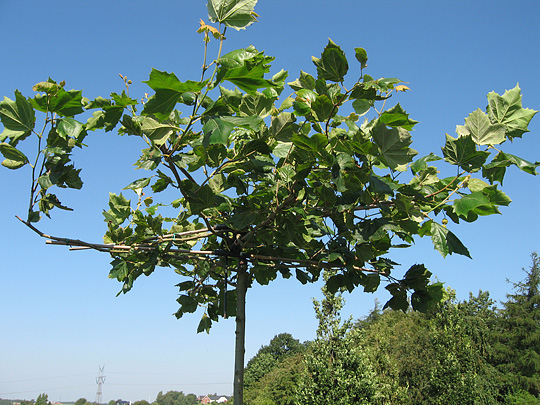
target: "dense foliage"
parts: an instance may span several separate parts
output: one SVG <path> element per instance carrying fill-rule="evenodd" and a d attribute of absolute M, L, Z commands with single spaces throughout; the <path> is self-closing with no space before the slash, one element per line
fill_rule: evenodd
<path fill-rule="evenodd" d="M 69 209 L 52 191 L 56 188 L 80 189 L 84 185 L 72 158 L 73 149 L 85 147 L 84 139 L 97 129 L 138 137 L 144 147 L 134 165 L 145 174 L 124 188 L 135 194 L 134 200 L 121 193 L 110 193 L 109 209 L 103 213 L 107 228 L 102 245 L 64 237 L 52 237 L 54 243 L 91 248 L 112 254 L 110 277 L 121 282 L 126 293 L 140 275 L 149 275 L 158 267 L 170 267 L 181 276 L 178 318 L 204 308 L 198 331 L 207 331 L 220 317 L 237 316 L 235 394 L 240 405 L 244 344 L 245 292 L 256 282 L 265 286 L 279 276 L 296 278 L 303 284 L 318 280 L 324 268 L 333 270 L 326 282 L 330 292 L 359 287 L 368 292 L 376 291 L 383 280 L 391 297 L 386 305 L 391 308 L 427 310 L 442 297 L 442 283 L 429 283 L 431 273 L 421 264 L 412 265 L 403 277 L 391 273 L 396 263 L 387 257 L 393 250 L 412 246 L 416 237 L 429 237 L 442 256 L 454 253 L 470 256 L 468 250 L 445 224 L 475 221 L 480 216 L 494 214 L 512 201 L 500 188 L 509 166 L 536 176 L 538 164 L 503 151 L 504 143 L 524 136 L 536 111 L 522 107 L 519 85 L 501 95 L 490 91 L 485 109 L 472 111 L 457 128 L 455 137 L 447 135 L 439 157 L 435 151 L 417 159 L 410 132 L 417 124 L 393 98 L 409 88 L 398 78 L 379 78 L 365 73 L 368 57 L 365 49 L 356 47 L 352 58 L 330 39 L 319 57 L 312 57 L 313 74 L 301 70 L 297 79 L 286 83 L 288 73 L 283 70 L 268 76 L 273 58 L 251 46 L 222 53 L 227 28 L 243 29 L 256 21 L 255 0 L 207 0 L 208 16 L 214 26 L 201 20 L 199 31 L 203 38 L 204 57 L 200 79 L 182 81 L 173 73 L 153 69 L 145 82 L 153 93 L 140 99 L 129 94 L 132 81 L 122 75 L 126 90 L 88 101 L 79 90 L 66 90 L 65 83 L 50 79 L 36 84 L 31 98 L 16 90 L 14 100 L 6 97 L 0 104 L 2 166 L 15 170 L 25 167 L 31 169 L 30 200 L 25 223 L 42 236 L 46 236 L 32 225 L 55 209 Z M 35 156 L 26 156 L 19 144 L 35 142 Z M 219 41 L 217 56 L 210 62 L 208 42 Z M 433 162 L 452 168 L 450 177 L 439 177 L 442 171 Z M 174 215 L 166 216 L 164 206 L 173 207 Z"/>
<path fill-rule="evenodd" d="M 540 262 L 537 254 L 532 254 L 532 267 L 526 271 L 525 280 L 514 284 L 515 290 L 499 310 L 489 297 L 489 293 L 481 291 L 464 302 L 457 302 L 452 291 L 447 289 L 444 301 L 426 313 L 383 310 L 377 305 L 366 318 L 355 323 L 340 320 L 339 313 L 343 300 L 340 295 L 332 296 L 325 292 L 325 299 L 316 305 L 319 328 L 316 341 L 308 343 L 307 349 L 294 357 L 287 358 L 246 389 L 246 403 L 271 405 L 363 403 L 370 404 L 485 404 L 496 403 L 519 404 L 540 404 L 539 375 L 538 370 L 540 354 L 538 339 L 540 335 Z M 282 385 L 284 380 L 289 384 L 286 398 L 275 394 L 275 387 Z M 292 358 L 296 367 L 291 369 Z"/>

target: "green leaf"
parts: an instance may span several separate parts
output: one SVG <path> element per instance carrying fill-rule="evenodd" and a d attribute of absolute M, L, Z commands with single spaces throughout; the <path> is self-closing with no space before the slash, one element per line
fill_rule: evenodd
<path fill-rule="evenodd" d="M 505 193 L 500 190 L 497 190 L 497 186 L 494 185 L 483 188 L 482 192 L 486 195 L 491 203 L 497 205 L 508 206 L 512 200 Z"/>
<path fill-rule="evenodd" d="M 31 104 L 40 111 L 45 112 L 55 112 L 61 116 L 70 117 L 82 113 L 84 110 L 85 103 L 83 99 L 81 90 L 74 90 L 66 91 L 62 88 L 59 88 L 57 92 L 50 94 L 42 95 L 38 94 L 31 100 Z"/>
<path fill-rule="evenodd" d="M 200 82 L 191 81 L 181 82 L 174 73 L 170 73 L 153 68 L 149 76 L 149 80 L 142 82 L 145 83 L 154 90 L 172 90 L 179 93 L 190 92 L 200 92 L 207 82 L 208 81 Z"/>
<path fill-rule="evenodd" d="M 423 170 L 427 170 L 428 168 L 428 164 L 426 163 L 441 160 L 441 158 L 432 153 L 429 154 L 417 160 L 413 163 L 412 163 L 410 167 L 413 174 L 416 174 Z"/>
<path fill-rule="evenodd" d="M 472 139 L 470 135 L 454 138 L 447 134 L 446 135 L 446 141 L 445 145 L 442 149 L 445 160 L 450 163 L 459 166 L 469 172 L 474 172 L 479 170 L 484 164 L 489 156 L 489 152 L 479 151 L 476 150 L 476 144 Z"/>
<path fill-rule="evenodd" d="M 380 117 L 380 121 L 391 127 L 401 127 L 409 131 L 413 129 L 414 125 L 415 125 L 419 122 L 414 120 L 409 119 L 409 115 L 403 110 L 399 103 L 393 107 L 383 112 Z"/>
<path fill-rule="evenodd" d="M 313 62 L 317 68 L 318 77 L 327 80 L 335 82 L 343 82 L 345 76 L 348 70 L 348 63 L 344 52 L 330 38 L 329 41 L 322 53 L 320 58 L 312 57 Z"/>
<path fill-rule="evenodd" d="M 400 310 L 404 312 L 406 311 L 409 305 L 407 298 L 407 294 L 405 290 L 401 289 L 397 283 L 392 283 L 384 287 L 391 293 L 392 297 L 384 306 L 383 309 L 390 308 L 394 310 Z"/>
<path fill-rule="evenodd" d="M 217 60 L 219 67 L 216 74 L 215 84 L 219 83 L 226 80 L 234 84 L 243 90 L 250 94 L 255 94 L 258 88 L 275 88 L 279 89 L 283 87 L 283 83 L 277 83 L 264 78 L 264 74 L 269 72 L 269 63 L 275 58 L 265 56 L 263 52 L 259 52 L 252 46 L 247 48 L 235 50 L 225 55 Z"/>
<path fill-rule="evenodd" d="M 380 274 L 370 273 L 362 280 L 362 284 L 364 287 L 364 292 L 376 292 L 380 284 Z"/>
<path fill-rule="evenodd" d="M 169 117 L 170 114 L 174 109 L 176 105 L 179 101 L 182 94 L 174 90 L 164 89 L 158 89 L 155 94 L 151 96 L 145 104 L 142 113 L 144 115 L 152 115 L 156 116 L 159 120 L 164 120 Z"/>
<path fill-rule="evenodd" d="M 264 118 L 268 116 L 272 113 L 273 108 L 275 99 L 270 97 L 267 97 L 263 94 L 258 92 L 254 94 L 248 94 L 243 97 L 239 107 L 239 111 L 241 115 L 251 117 L 255 116 L 257 117 Z"/>
<path fill-rule="evenodd" d="M 457 253 L 471 258 L 470 254 L 468 250 L 456 236 L 450 231 L 446 228 L 434 221 L 430 221 L 431 225 L 430 230 L 431 238 L 434 246 L 436 250 L 440 252 L 443 257 L 445 257 L 449 254 Z"/>
<path fill-rule="evenodd" d="M 150 182 L 151 181 L 151 177 L 149 178 L 142 178 L 134 181 L 124 188 L 124 190 L 130 189 L 132 190 L 136 190 L 141 189 L 147 186 Z"/>
<path fill-rule="evenodd" d="M 324 122 L 326 121 L 338 111 L 334 107 L 334 105 L 330 99 L 325 95 L 317 96 L 315 100 L 311 104 L 311 108 L 317 121 Z"/>
<path fill-rule="evenodd" d="M 28 163 L 28 159 L 23 152 L 20 151 L 13 146 L 7 143 L 3 142 L 0 145 L 0 152 L 6 159 L 2 162 L 2 166 L 6 167 L 13 170 L 21 167 Z"/>
<path fill-rule="evenodd" d="M 537 175 L 536 167 L 540 166 L 540 162 L 533 163 L 525 160 L 517 156 L 500 151 L 496 156 L 492 161 L 492 162 L 484 166 L 483 173 L 484 177 L 488 178 L 492 182 L 497 181 L 502 184 L 506 170 L 506 167 L 513 165 L 517 166 L 520 170 L 533 175 Z"/>
<path fill-rule="evenodd" d="M 368 112 L 371 107 L 373 106 L 373 102 L 369 100 L 365 99 L 357 99 L 353 101 L 352 106 L 356 113 L 357 114 L 361 116 Z"/>
<path fill-rule="evenodd" d="M 181 82 L 174 73 L 170 73 L 158 70 L 153 68 L 150 74 L 149 81 L 143 81 L 156 92 L 146 103 L 142 114 L 150 115 L 154 115 L 161 120 L 166 119 L 174 109 L 176 104 L 180 101 L 182 96 L 186 93 L 199 93 L 208 82 L 197 82 L 193 81 Z"/>
<path fill-rule="evenodd" d="M 200 333 L 204 331 L 208 334 L 210 330 L 212 325 L 212 320 L 208 317 L 209 316 L 205 313 L 201 319 L 197 329 L 197 333 Z"/>
<path fill-rule="evenodd" d="M 443 283 L 435 283 L 428 286 L 424 289 L 419 290 L 414 292 L 411 297 L 411 304 L 414 310 L 421 312 L 426 312 L 436 304 L 442 301 L 444 296 L 445 289 Z"/>
<path fill-rule="evenodd" d="M 0 135 L 0 141 L 10 138 L 10 144 L 14 146 L 20 141 L 30 135 L 35 123 L 35 114 L 31 104 L 17 89 L 15 92 L 15 101 L 12 100 L 6 97 L 4 99 L 0 104 L 0 120 L 4 126 L 4 130 Z"/>
<path fill-rule="evenodd" d="M 222 23 L 229 27 L 233 28 L 237 30 L 244 29 L 251 24 L 256 21 L 256 13 L 254 13 L 254 8 L 258 0 L 208 0 L 207 7 L 210 21 L 215 22 Z"/>
<path fill-rule="evenodd" d="M 144 116 L 142 122 L 142 130 L 144 134 L 148 136 L 148 138 L 152 140 L 154 144 L 158 146 L 162 145 L 166 143 L 168 139 L 175 131 L 180 130 L 180 128 L 167 124 L 162 124 L 153 118 L 149 116 Z"/>
<path fill-rule="evenodd" d="M 496 145 L 505 141 L 505 126 L 502 124 L 491 124 L 487 115 L 478 108 L 465 119 L 465 126 L 468 130 L 474 142 L 479 145 Z"/>
<path fill-rule="evenodd" d="M 188 195 L 187 199 L 189 203 L 192 214 L 198 214 L 205 209 L 209 208 L 213 206 L 216 200 L 216 196 L 209 185 L 204 185 L 195 192 Z"/>
<path fill-rule="evenodd" d="M 418 152 L 413 149 L 409 148 L 409 146 L 412 142 L 410 133 L 406 130 L 402 128 L 387 128 L 385 124 L 379 121 L 373 128 L 372 131 L 373 141 L 379 146 L 381 157 L 384 163 L 393 170 L 404 171 L 406 164 L 411 162 L 413 158 Z"/>
<path fill-rule="evenodd" d="M 206 146 L 214 144 L 221 144 L 227 146 L 229 142 L 229 136 L 233 129 L 235 125 L 232 123 L 220 118 L 214 117 L 207 120 L 203 127 L 204 136 L 203 145 Z"/>
<path fill-rule="evenodd" d="M 293 82 L 289 82 L 288 84 L 293 90 L 297 91 L 301 89 L 315 90 L 315 80 L 313 76 L 303 71 L 300 72 L 300 77 L 294 81 Z"/>
<path fill-rule="evenodd" d="M 476 212 L 476 208 L 483 206 L 490 206 L 491 202 L 483 192 L 479 191 L 466 195 L 461 198 L 454 201 L 453 208 L 455 213 L 460 216 L 467 217 L 470 211 Z"/>
<path fill-rule="evenodd" d="M 420 290 L 425 290 L 427 286 L 432 273 L 428 271 L 426 267 L 422 264 L 415 264 L 407 271 L 401 283 L 405 287 L 409 289 Z"/>
<path fill-rule="evenodd" d="M 366 50 L 363 48 L 358 47 L 356 48 L 355 49 L 355 55 L 356 59 L 360 62 L 361 66 L 361 69 L 365 69 L 363 68 L 367 67 L 367 61 L 368 59 Z"/>
<path fill-rule="evenodd" d="M 83 124 L 79 122 L 72 118 L 66 118 L 59 120 L 57 127 L 57 133 L 65 139 L 72 138 L 78 138 L 81 133 L 83 129 Z"/>
<path fill-rule="evenodd" d="M 309 275 L 305 272 L 299 269 L 296 269 L 296 277 L 301 283 L 305 285 L 307 282 L 311 282 L 311 279 Z"/>
<path fill-rule="evenodd" d="M 490 92 L 487 97 L 488 101 L 487 113 L 491 122 L 506 125 L 506 136 L 511 139 L 515 137 L 521 137 L 523 133 L 528 132 L 528 125 L 532 118 L 538 111 L 530 109 L 526 109 L 522 108 L 522 100 L 521 91 L 518 84 L 514 89 L 508 90 L 501 96 L 494 92 Z"/>
<path fill-rule="evenodd" d="M 269 129 L 269 133 L 270 137 L 282 142 L 291 142 L 292 136 L 294 133 L 298 132 L 298 126 L 295 122 L 296 118 L 292 113 L 287 112 L 283 112 L 276 116 L 272 118 L 271 124 Z"/>
<path fill-rule="evenodd" d="M 313 134 L 310 138 L 300 133 L 298 134 L 293 134 L 292 139 L 294 145 L 301 149 L 316 152 L 322 151 L 326 146 L 328 144 L 328 140 L 324 134 L 318 133 Z"/>

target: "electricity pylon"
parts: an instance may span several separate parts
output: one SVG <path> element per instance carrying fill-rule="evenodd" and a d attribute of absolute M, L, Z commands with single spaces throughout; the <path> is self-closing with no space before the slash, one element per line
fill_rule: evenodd
<path fill-rule="evenodd" d="M 101 404 L 102 400 L 102 385 L 104 384 L 105 380 L 105 376 L 103 376 L 104 366 L 103 367 L 99 367 L 99 375 L 96 379 L 96 382 L 98 386 L 97 389 L 96 397 L 96 401 L 95 401 L 98 405 Z"/>

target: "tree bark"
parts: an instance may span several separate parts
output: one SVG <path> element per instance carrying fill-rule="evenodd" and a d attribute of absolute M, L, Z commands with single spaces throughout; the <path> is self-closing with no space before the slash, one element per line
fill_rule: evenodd
<path fill-rule="evenodd" d="M 237 295 L 236 310 L 236 326 L 235 359 L 234 382 L 234 405 L 243 405 L 243 396 L 245 341 L 245 310 L 246 294 L 249 281 L 249 276 L 246 270 L 245 262 L 239 260 L 237 272 L 237 282 L 236 291 Z"/>

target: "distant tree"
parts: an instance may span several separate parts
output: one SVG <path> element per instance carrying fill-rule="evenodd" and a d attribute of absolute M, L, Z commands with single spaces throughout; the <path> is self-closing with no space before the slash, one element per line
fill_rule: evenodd
<path fill-rule="evenodd" d="M 192 405 L 197 404 L 197 399 L 194 394 L 190 394 L 186 395 L 182 392 L 174 391 L 168 391 L 165 395 L 160 391 L 157 396 L 155 401 L 152 405 Z"/>
<path fill-rule="evenodd" d="M 296 339 L 294 339 L 292 335 L 288 333 L 282 333 L 275 336 L 268 345 L 262 346 L 254 357 L 247 364 L 244 374 L 244 384 L 245 388 L 249 388 L 264 376 L 278 366 L 281 361 L 290 356 L 303 351 L 305 346 Z"/>
<path fill-rule="evenodd" d="M 116 403 L 116 401 L 114 400 L 110 400 L 108 403 L 108 405 L 115 405 Z"/>
<path fill-rule="evenodd" d="M 79 398 L 75 403 L 75 405 L 86 405 L 88 403 L 87 399 L 83 398 Z M 113 404 L 116 404 L 117 401 L 111 401 L 110 400 L 109 405 L 113 405 L 110 403 L 113 402 Z"/>
<path fill-rule="evenodd" d="M 534 252 L 531 256 L 532 262 L 531 266 L 528 270 L 523 269 L 526 275 L 524 280 L 513 284 L 516 293 L 507 295 L 508 301 L 503 303 L 502 317 L 493 358 L 493 362 L 503 375 L 501 385 L 506 386 L 509 392 L 523 390 L 540 399 L 540 257 Z"/>
<path fill-rule="evenodd" d="M 296 404 L 296 395 L 299 379 L 304 367 L 303 364 L 303 356 L 302 352 L 286 356 L 280 363 L 274 365 L 274 367 L 253 384 L 247 387 L 244 392 L 244 403 L 247 405 L 291 405 Z M 264 355 L 269 356 L 266 352 Z"/>
<path fill-rule="evenodd" d="M 48 400 L 48 395 L 44 393 L 39 395 L 35 402 L 35 405 L 50 405 L 50 403 Z"/>
<path fill-rule="evenodd" d="M 140 400 L 135 402 L 131 405 L 151 405 L 148 401 L 144 400 Z"/>

